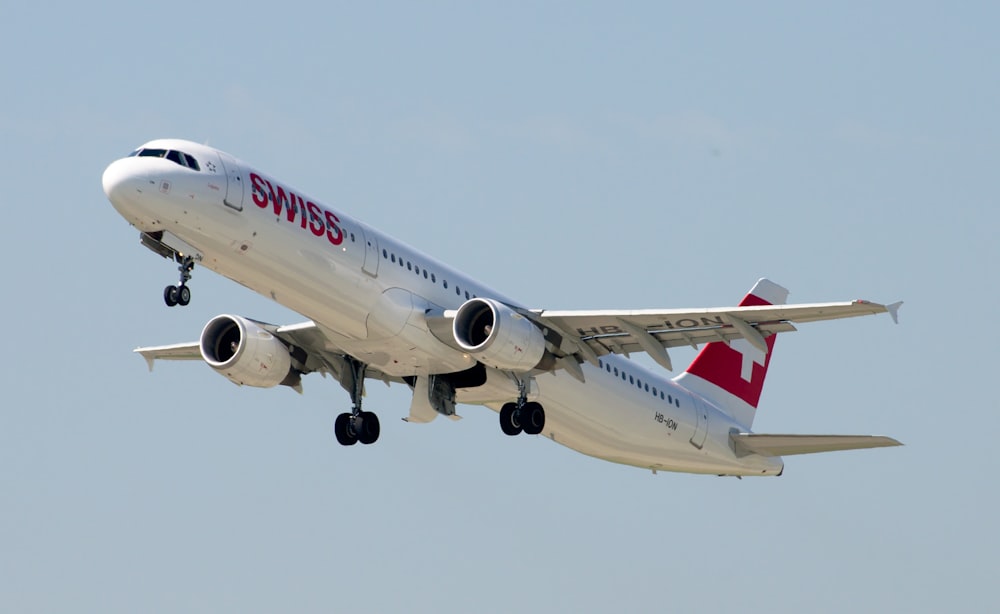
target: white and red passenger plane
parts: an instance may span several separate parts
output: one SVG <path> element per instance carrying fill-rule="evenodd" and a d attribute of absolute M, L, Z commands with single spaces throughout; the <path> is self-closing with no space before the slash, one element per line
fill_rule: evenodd
<path fill-rule="evenodd" d="M 586 455 L 646 469 L 723 475 L 781 475 L 784 455 L 899 445 L 896 440 L 881 436 L 754 434 L 751 429 L 777 334 L 795 330 L 792 324 L 889 312 L 894 320 L 900 303 L 885 305 L 864 301 L 786 305 L 787 290 L 765 279 L 759 280 L 737 306 L 715 308 L 577 311 L 534 310 L 336 209 L 331 208 L 221 151 L 188 140 L 154 140 L 109 165 L 103 175 L 103 189 L 118 212 L 140 232 L 141 244 L 179 264 L 180 284 L 167 286 L 163 296 L 168 306 L 189 304 L 191 272 L 196 262 L 290 308 L 311 321 L 277 326 L 236 315 L 220 315 L 207 322 L 197 342 L 136 349 L 152 367 L 155 359 L 201 360 L 236 384 L 260 387 L 289 386 L 301 392 L 300 376 L 317 371 L 334 376 L 350 395 L 353 409 L 335 418 L 334 433 L 342 445 L 375 443 L 380 431 L 377 415 L 361 409 L 366 378 L 406 384 L 414 392 L 406 421 L 422 423 L 441 415 L 456 419 L 456 404 L 479 404 L 499 412 L 500 429 L 508 435 L 538 434 Z M 643 351 L 666 370 L 673 370 L 668 349 L 682 344 L 702 348 L 686 371 L 670 380 L 620 356 Z"/>

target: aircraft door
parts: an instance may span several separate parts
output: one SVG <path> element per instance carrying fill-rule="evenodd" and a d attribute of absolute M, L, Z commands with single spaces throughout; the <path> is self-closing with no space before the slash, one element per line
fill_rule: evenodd
<path fill-rule="evenodd" d="M 362 268 L 364 272 L 372 277 L 377 277 L 379 264 L 379 249 L 376 234 L 370 229 L 366 228 L 362 228 L 362 233 L 365 244 L 364 260 Z"/>
<path fill-rule="evenodd" d="M 702 449 L 707 436 L 708 428 L 708 419 L 709 413 L 703 402 L 698 398 L 694 396 L 694 408 L 696 423 L 696 427 L 690 442 L 695 448 Z"/>
<path fill-rule="evenodd" d="M 242 211 L 243 206 L 244 188 L 242 177 L 242 169 L 235 159 L 224 153 L 220 152 L 220 157 L 227 176 L 227 188 L 224 200 L 225 205 L 238 211 Z"/>

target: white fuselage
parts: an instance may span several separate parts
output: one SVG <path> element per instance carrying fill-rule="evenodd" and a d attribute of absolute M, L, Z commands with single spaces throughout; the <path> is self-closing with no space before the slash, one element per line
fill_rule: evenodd
<path fill-rule="evenodd" d="M 460 372 L 475 365 L 475 358 L 436 338 L 428 329 L 424 314 L 457 308 L 474 296 L 492 298 L 514 306 L 518 303 L 338 210 L 331 209 L 220 151 L 187 141 L 161 140 L 143 146 L 183 150 L 201 160 L 200 172 L 158 157 L 127 157 L 111 163 L 104 175 L 105 188 L 118 212 L 142 232 L 166 231 L 164 241 L 180 250 L 192 248 L 199 264 L 278 302 L 314 321 L 340 350 L 395 377 Z M 531 396 L 546 408 L 544 436 L 582 453 L 611 461 L 655 470 L 734 475 L 776 475 L 783 469 L 781 458 L 752 455 L 737 457 L 729 442 L 729 432 L 748 430 L 703 398 L 629 360 L 606 355 L 598 367 L 583 362 L 584 384 L 563 371 L 536 376 Z M 517 395 L 509 377 L 490 368 L 489 382 L 481 388 L 459 389 L 457 400 L 497 408 Z"/>

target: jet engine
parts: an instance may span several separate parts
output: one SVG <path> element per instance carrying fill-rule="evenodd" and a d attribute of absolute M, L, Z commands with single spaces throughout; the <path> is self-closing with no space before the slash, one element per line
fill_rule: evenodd
<path fill-rule="evenodd" d="M 293 375 L 289 350 L 285 344 L 273 335 L 248 319 L 239 316 L 218 315 L 205 325 L 200 338 L 200 349 L 203 359 L 214 369 L 236 384 L 267 388 L 277 386 Z"/>
<path fill-rule="evenodd" d="M 530 320 L 500 302 L 482 298 L 474 298 L 467 301 L 457 310 L 453 324 L 453 334 L 458 345 L 485 365 L 506 371 L 527 372 L 539 365 L 546 353 L 546 345 L 542 331 Z"/>

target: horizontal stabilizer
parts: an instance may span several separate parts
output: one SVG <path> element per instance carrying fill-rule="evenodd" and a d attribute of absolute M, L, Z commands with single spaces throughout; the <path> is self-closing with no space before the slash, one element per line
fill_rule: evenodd
<path fill-rule="evenodd" d="M 896 446 L 902 445 L 898 440 L 883 436 L 851 435 L 813 435 L 777 434 L 733 433 L 730 437 L 737 455 L 741 457 L 751 454 L 758 454 L 764 456 L 784 456 L 846 450 Z"/>

